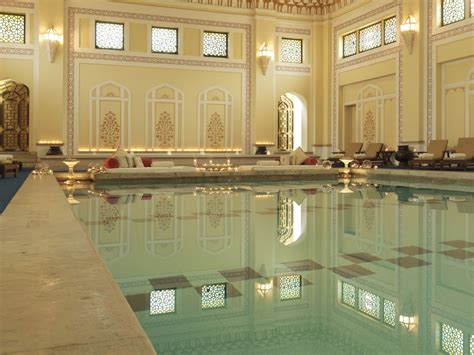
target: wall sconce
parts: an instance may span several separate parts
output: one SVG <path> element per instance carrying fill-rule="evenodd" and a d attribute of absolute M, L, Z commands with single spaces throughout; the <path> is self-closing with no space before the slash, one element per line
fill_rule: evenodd
<path fill-rule="evenodd" d="M 409 54 L 412 54 L 416 31 L 417 27 L 417 23 L 416 19 L 412 16 L 411 15 L 401 24 L 400 28 L 403 38 L 409 52 Z"/>
<path fill-rule="evenodd" d="M 403 303 L 400 308 L 400 313 L 399 320 L 400 324 L 404 327 L 410 332 L 415 328 L 418 322 L 417 323 L 417 318 L 416 313 L 414 309 L 411 294 Z"/>
<path fill-rule="evenodd" d="M 400 315 L 399 318 L 399 320 L 402 326 L 403 326 L 410 332 L 415 328 L 417 323 L 416 320 L 416 316 L 414 315 L 408 316 Z"/>
<path fill-rule="evenodd" d="M 55 29 L 53 25 L 51 25 L 42 36 L 43 40 L 47 41 L 48 45 L 48 49 L 49 61 L 50 63 L 54 62 L 54 60 L 56 53 L 58 45 L 61 41 L 61 36 Z"/>
<path fill-rule="evenodd" d="M 258 51 L 258 56 L 259 64 L 260 64 L 263 75 L 267 75 L 266 74 L 268 67 L 270 61 L 273 56 L 273 51 L 269 48 L 265 42 L 263 44 Z"/>

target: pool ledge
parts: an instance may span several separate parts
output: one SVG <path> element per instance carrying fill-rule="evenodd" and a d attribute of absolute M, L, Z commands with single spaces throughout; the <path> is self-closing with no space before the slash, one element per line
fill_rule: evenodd
<path fill-rule="evenodd" d="M 474 182 L 474 172 L 454 171 L 446 171 L 406 169 L 381 169 L 373 170 L 375 169 L 368 170 L 360 169 L 356 169 L 355 174 L 357 176 L 367 175 L 366 177 L 381 181 L 386 180 L 398 180 L 405 181 L 430 183 L 454 185 L 455 184 L 468 185 L 472 186 Z"/>
<path fill-rule="evenodd" d="M 153 347 L 108 270 L 101 260 L 84 229 L 73 213 L 54 176 L 45 176 L 40 179 L 30 175 L 0 218 L 0 353 L 71 354 L 93 353 L 98 354 L 156 354 Z"/>

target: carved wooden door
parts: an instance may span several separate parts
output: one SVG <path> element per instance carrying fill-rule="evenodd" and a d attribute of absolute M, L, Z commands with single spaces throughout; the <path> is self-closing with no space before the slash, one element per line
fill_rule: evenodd
<path fill-rule="evenodd" d="M 29 89 L 24 85 L 11 80 L 0 81 L 0 151 L 28 151 L 29 141 Z"/>

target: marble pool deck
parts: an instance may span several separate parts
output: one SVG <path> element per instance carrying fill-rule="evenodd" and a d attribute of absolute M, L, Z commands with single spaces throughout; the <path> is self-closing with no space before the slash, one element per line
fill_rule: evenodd
<path fill-rule="evenodd" d="M 155 350 L 118 287 L 91 242 L 85 230 L 74 215 L 54 175 L 44 176 L 40 179 L 31 174 L 0 217 L 0 354 L 155 354 Z"/>

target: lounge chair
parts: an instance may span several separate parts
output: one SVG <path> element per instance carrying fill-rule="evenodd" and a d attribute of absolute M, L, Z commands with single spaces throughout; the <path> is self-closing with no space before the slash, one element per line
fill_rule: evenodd
<path fill-rule="evenodd" d="M 357 160 L 360 165 L 363 161 L 368 160 L 372 162 L 372 164 L 377 165 L 382 165 L 384 162 L 382 155 L 382 152 L 384 145 L 383 143 L 369 143 L 369 144 L 365 152 L 363 153 L 354 154 L 354 160 Z"/>
<path fill-rule="evenodd" d="M 457 146 L 455 152 L 450 154 L 450 156 L 444 158 L 440 163 L 441 170 L 446 167 L 451 168 L 455 167 L 457 168 L 461 168 L 465 170 L 470 166 L 474 166 L 474 137 L 469 137 L 467 138 L 459 138 Z"/>
<path fill-rule="evenodd" d="M 328 160 L 335 162 L 339 160 L 344 157 L 348 157 L 352 158 L 355 154 L 360 153 L 361 149 L 362 149 L 363 143 L 359 143 L 358 142 L 354 143 L 348 143 L 345 151 L 333 152 L 332 156 L 329 157 Z"/>
<path fill-rule="evenodd" d="M 410 167 L 416 167 L 416 166 L 420 167 L 424 165 L 430 166 L 434 168 L 435 166 L 440 164 L 441 161 L 444 157 L 446 149 L 448 142 L 447 140 L 432 140 L 428 146 L 427 152 L 422 153 L 417 157 L 410 161 Z"/>

